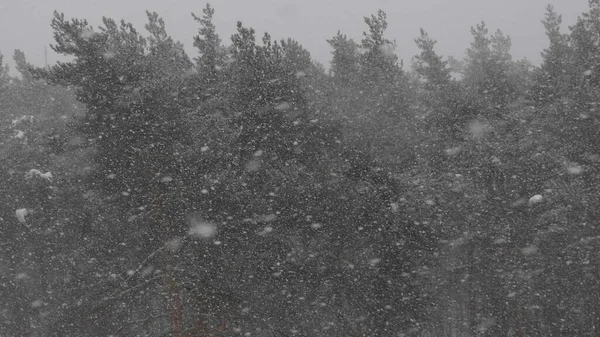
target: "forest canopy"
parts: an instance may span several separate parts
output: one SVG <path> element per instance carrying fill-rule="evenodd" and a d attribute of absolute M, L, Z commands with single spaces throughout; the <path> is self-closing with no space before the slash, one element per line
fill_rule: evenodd
<path fill-rule="evenodd" d="M 69 60 L 41 68 L 29 63 L 20 49 L 12 54 L 19 76 L 11 76 L 0 54 L 0 172 L 1 176 L 0 335 L 13 336 L 405 336 L 591 336 L 600 335 L 600 182 L 600 0 L 589 0 L 589 8 L 572 27 L 563 27 L 561 16 L 550 6 L 540 16 L 549 42 L 539 66 L 511 57 L 511 37 L 481 21 L 470 27 L 471 43 L 461 60 L 437 53 L 435 38 L 416 26 L 415 42 L 420 52 L 405 64 L 395 55 L 396 42 L 389 39 L 385 11 L 363 17 L 364 34 L 358 40 L 339 31 L 330 38 L 331 58 L 328 71 L 294 38 L 276 40 L 240 23 L 230 38 L 220 37 L 213 21 L 215 9 L 209 4 L 189 17 L 199 26 L 192 34 L 197 54 L 191 56 L 169 35 L 160 14 L 148 11 L 144 28 L 105 17 L 99 27 L 55 11 L 50 27 L 56 41 L 49 47 Z"/>

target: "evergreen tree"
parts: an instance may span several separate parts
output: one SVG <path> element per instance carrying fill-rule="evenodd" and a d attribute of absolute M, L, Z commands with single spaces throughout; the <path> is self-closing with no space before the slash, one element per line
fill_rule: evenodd
<path fill-rule="evenodd" d="M 440 135 L 447 136 L 451 139 L 464 125 L 465 119 L 472 117 L 459 110 L 462 98 L 460 85 L 451 79 L 451 69 L 449 63 L 434 51 L 436 41 L 430 38 L 426 31 L 421 29 L 419 38 L 414 40 L 421 52 L 413 58 L 413 67 L 420 81 L 419 86 L 425 89 L 419 93 L 418 101 L 423 110 L 422 114 L 425 124 L 429 127 L 430 139 Z M 438 157 L 437 152 L 444 149 L 430 147 L 431 157 L 428 156 L 431 161 L 441 160 L 441 162 L 432 166 L 444 169 L 448 167 L 443 162 L 443 158 Z M 445 147 L 447 139 L 445 139 L 438 144 Z"/>
<path fill-rule="evenodd" d="M 214 10 L 208 5 L 196 20 L 201 26 L 194 41 L 200 56 L 190 61 L 157 14 L 148 12 L 147 33 L 138 32 L 129 24 L 104 18 L 102 27 L 93 29 L 84 21 L 54 16 L 55 50 L 71 58 L 51 68 L 33 69 L 19 50 L 13 55 L 22 78 L 11 78 L 0 64 L 0 142 L 2 146 L 0 212 L 3 230 L 0 306 L 6 324 L 0 325 L 0 335 L 182 335 L 215 336 L 257 333 L 342 336 L 437 335 L 599 335 L 598 245 L 598 116 L 600 0 L 593 0 L 568 35 L 560 33 L 560 18 L 549 6 L 544 23 L 550 42 L 539 70 L 526 60 L 512 61 L 510 38 L 499 31 L 490 35 L 483 22 L 472 29 L 473 40 L 464 63 L 436 54 L 435 41 L 422 30 L 415 41 L 421 52 L 414 59 L 415 78 L 403 72 L 385 37 L 387 22 L 383 11 L 364 19 L 368 27 L 359 46 L 340 32 L 329 41 L 333 51 L 330 77 L 294 39 L 275 40 L 268 34 L 257 40 L 254 30 L 239 23 L 229 45 L 223 47 L 212 22 Z M 536 76 L 538 105 L 530 105 L 533 72 Z M 450 78 L 450 70 L 464 74 L 464 80 Z M 22 222 L 21 208 L 32 210 Z M 568 286 L 569 295 L 556 291 Z"/>
<path fill-rule="evenodd" d="M 542 51 L 543 62 L 538 76 L 536 90 L 539 96 L 538 99 L 542 102 L 550 102 L 565 96 L 569 86 L 570 80 L 568 76 L 569 72 L 570 57 L 569 36 L 560 32 L 560 27 L 562 23 L 562 16 L 557 14 L 554 10 L 553 6 L 548 5 L 546 9 L 545 19 L 542 21 L 549 41 L 549 46 Z"/>
<path fill-rule="evenodd" d="M 75 86 L 78 99 L 87 106 L 88 110 L 85 121 L 81 123 L 82 130 L 86 132 L 98 149 L 98 178 L 106 183 L 107 193 L 143 195 L 149 181 L 156 179 L 153 174 L 163 171 L 177 161 L 162 155 L 173 151 L 167 150 L 177 139 L 178 132 L 170 131 L 177 127 L 177 100 L 167 89 L 181 83 L 182 75 L 190 65 L 180 45 L 172 41 L 164 31 L 164 25 L 154 13 L 148 13 L 149 21 L 147 26 L 152 36 L 148 39 L 141 37 L 131 24 L 121 23 L 120 27 L 111 19 L 104 19 L 104 25 L 98 33 L 92 31 L 85 21 L 74 19 L 70 22 L 64 19 L 63 15 L 56 13 L 52 23 L 57 44 L 52 46 L 56 52 L 74 56 L 75 61 L 60 63 L 49 71 L 39 70 L 40 74 L 53 81 Z M 136 198 L 122 197 L 124 204 L 137 204 Z M 104 177 L 118 174 L 122 179 L 112 180 Z M 147 166 L 157 165 L 156 169 Z"/>
<path fill-rule="evenodd" d="M 4 88 L 10 81 L 9 72 L 9 68 L 7 64 L 3 64 L 3 57 L 1 53 L 0 55 L 0 93 Z"/>
<path fill-rule="evenodd" d="M 490 109 L 504 108 L 513 96 L 515 92 L 514 83 L 510 82 L 509 73 L 512 66 L 512 58 L 510 54 L 511 42 L 510 37 L 506 36 L 499 30 L 495 32 L 492 36 L 488 36 L 488 29 L 483 21 L 470 29 L 473 37 L 470 48 L 467 49 L 467 54 L 464 72 L 464 81 L 471 92 L 475 93 L 483 99 L 483 103 L 488 105 Z"/>
<path fill-rule="evenodd" d="M 497 100 L 501 104 L 505 105 L 515 98 L 515 84 L 511 80 L 511 72 L 514 66 L 511 53 L 510 52 L 512 43 L 510 37 L 505 35 L 498 29 L 491 37 L 492 59 L 495 67 L 491 76 L 492 81 L 494 84 Z"/>
<path fill-rule="evenodd" d="M 369 30 L 363 32 L 363 38 L 361 42 L 360 69 L 361 79 L 359 83 L 359 87 L 367 98 L 366 100 L 365 117 L 370 118 L 379 118 L 383 115 L 394 116 L 399 119 L 404 118 L 403 114 L 407 109 L 411 95 L 406 79 L 402 70 L 402 62 L 398 63 L 398 58 L 395 52 L 396 43 L 384 37 L 388 24 L 385 12 L 379 9 L 378 14 L 363 18 Z"/>
<path fill-rule="evenodd" d="M 555 130 L 564 139 L 568 140 L 572 145 L 570 156 L 574 160 L 585 160 L 585 154 L 595 149 L 600 141 L 597 131 L 598 123 L 596 103 L 600 97 L 598 90 L 600 86 L 600 46 L 598 42 L 600 37 L 600 1 L 589 0 L 589 10 L 581 15 L 574 26 L 570 27 L 571 33 L 567 40 L 569 48 L 566 52 L 566 66 L 563 70 L 563 75 L 567 88 L 561 90 L 567 93 L 563 99 L 555 105 L 554 113 L 561 122 L 562 127 Z M 559 88 L 564 88 L 565 84 L 561 84 Z"/>
<path fill-rule="evenodd" d="M 199 17 L 192 13 L 193 19 L 201 25 L 198 35 L 194 36 L 194 41 L 193 45 L 198 49 L 200 55 L 195 60 L 200 76 L 210 83 L 217 79 L 219 70 L 224 67 L 225 59 L 225 51 L 221 44 L 221 40 L 216 31 L 216 28 L 213 22 L 213 18 L 215 11 L 208 2 L 206 6 L 203 10 L 203 15 Z"/>
<path fill-rule="evenodd" d="M 14 60 L 16 65 L 16 69 L 18 70 L 22 77 L 22 81 L 29 82 L 33 80 L 31 72 L 32 65 L 28 63 L 24 53 L 18 49 L 14 51 L 13 60 Z"/>
<path fill-rule="evenodd" d="M 435 40 L 431 39 L 425 30 L 421 29 L 419 38 L 415 39 L 415 42 L 420 50 L 420 54 L 414 57 L 413 62 L 413 68 L 425 81 L 425 88 L 428 90 L 441 91 L 449 85 L 451 77 L 450 74 L 451 70 L 448 66 L 448 62 L 443 60 L 441 56 L 437 55 L 434 49 L 436 42 Z"/>
<path fill-rule="evenodd" d="M 401 66 L 398 65 L 398 58 L 394 51 L 396 46 L 395 42 L 391 41 L 383 36 L 388 26 L 386 13 L 380 9 L 377 14 L 370 17 L 364 17 L 364 21 L 368 27 L 368 31 L 363 32 L 363 38 L 360 45 L 362 51 L 360 61 L 363 85 L 367 86 L 376 85 L 382 83 L 390 84 L 396 82 L 401 74 Z"/>
<path fill-rule="evenodd" d="M 330 45 L 332 49 L 332 57 L 330 70 L 330 74 L 333 78 L 335 83 L 341 85 L 348 85 L 356 82 L 359 71 L 359 58 L 358 47 L 356 43 L 338 30 L 337 35 L 327 41 Z"/>
<path fill-rule="evenodd" d="M 572 60 L 574 67 L 570 73 L 572 73 L 575 90 L 582 94 L 589 94 L 585 88 L 586 84 L 596 88 L 600 86 L 600 55 L 600 47 L 598 43 L 600 36 L 600 1 L 594 0 L 589 0 L 589 11 L 584 13 L 578 18 L 577 23 L 571 29 L 570 39 L 573 56 Z M 572 97 L 579 101 L 590 99 L 583 96 L 579 97 Z"/>
<path fill-rule="evenodd" d="M 133 224 L 123 228 L 118 224 L 142 210 L 147 212 L 147 222 L 134 224 L 159 243 L 170 240 L 183 229 L 174 221 L 183 219 L 181 198 L 166 184 L 161 182 L 165 177 L 177 181 L 186 171 L 179 157 L 187 134 L 182 117 L 182 108 L 177 93 L 184 85 L 184 75 L 191 65 L 180 44 L 175 42 L 166 34 L 162 20 L 154 13 L 147 13 L 149 21 L 146 27 L 150 34 L 148 38 L 142 37 L 132 25 L 122 21 L 120 25 L 105 17 L 99 31 L 94 31 L 85 20 L 66 20 L 63 15 L 55 12 L 52 23 L 56 44 L 51 46 L 57 53 L 72 56 L 72 61 L 60 63 L 49 69 L 37 69 L 33 73 L 55 83 L 74 87 L 77 99 L 86 106 L 86 113 L 77 126 L 89 142 L 88 146 L 94 149 L 94 169 L 86 178 L 89 188 L 100 195 L 104 207 L 108 208 L 108 204 L 119 203 L 118 212 L 112 215 L 113 225 L 103 229 L 92 227 L 94 243 L 101 245 L 109 243 L 117 238 L 124 240 L 133 239 L 136 230 Z M 177 304 L 177 290 L 170 286 L 168 294 L 174 330 L 181 329 L 181 310 Z M 114 321 L 107 326 L 113 327 L 126 317 L 118 317 L 118 312 L 107 311 L 103 318 Z M 79 317 L 87 317 L 95 311 L 97 305 L 104 306 L 105 300 L 75 314 Z M 143 244 L 134 254 L 143 255 L 157 248 Z M 108 282 L 100 290 L 108 292 L 115 291 Z M 169 269 L 170 261 L 163 264 Z M 100 319 L 97 324 L 105 323 Z"/>

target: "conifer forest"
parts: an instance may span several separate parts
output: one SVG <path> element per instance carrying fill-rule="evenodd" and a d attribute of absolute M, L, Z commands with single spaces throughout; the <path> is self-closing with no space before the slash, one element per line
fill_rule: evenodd
<path fill-rule="evenodd" d="M 328 65 L 319 64 L 294 37 L 279 40 L 239 22 L 233 36 L 219 36 L 213 17 L 220 7 L 200 4 L 200 10 L 184 19 L 194 21 L 193 56 L 185 52 L 183 44 L 172 38 L 159 13 L 147 11 L 147 23 L 140 28 L 118 18 L 103 17 L 100 27 L 55 11 L 48 28 L 54 35 L 52 50 L 65 59 L 44 67 L 30 63 L 22 50 L 2 51 L 0 66 L 0 336 L 194 336 L 327 337 L 600 336 L 600 0 L 589 0 L 589 8 L 569 27 L 553 7 L 531 17 L 546 29 L 547 43 L 540 65 L 511 56 L 511 37 L 480 20 L 471 26 L 469 47 L 460 58 L 442 56 L 436 49 L 436 38 L 416 26 L 414 42 L 420 51 L 410 60 L 399 60 L 384 10 L 355 19 L 365 33 L 354 37 L 339 31 L 327 40 L 332 54 Z M 15 67 L 6 65 L 11 52 Z"/>

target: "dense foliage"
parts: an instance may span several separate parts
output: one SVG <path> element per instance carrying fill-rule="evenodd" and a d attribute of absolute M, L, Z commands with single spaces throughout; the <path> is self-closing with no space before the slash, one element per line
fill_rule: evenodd
<path fill-rule="evenodd" d="M 144 33 L 127 23 L 105 18 L 99 28 L 55 12 L 51 25 L 56 43 L 51 48 L 71 60 L 41 69 L 28 63 L 22 51 L 13 52 L 20 77 L 11 77 L 0 56 L 0 169 L 2 238 L 0 244 L 0 335 L 12 336 L 170 335 L 175 336 L 454 336 L 594 336 L 600 334 L 600 247 L 599 120 L 597 106 L 600 95 L 600 0 L 590 0 L 589 8 L 567 32 L 561 31 L 561 17 L 549 6 L 543 22 L 549 41 L 540 66 L 510 56 L 511 40 L 499 30 L 491 35 L 483 21 L 471 28 L 472 40 L 463 60 L 442 57 L 435 52 L 436 41 L 422 29 L 415 41 L 420 50 L 408 71 L 394 53 L 395 43 L 386 38 L 387 18 L 383 11 L 364 18 L 365 31 L 359 43 L 340 32 L 328 40 L 333 53 L 328 74 L 295 39 L 274 40 L 266 32 L 258 42 L 254 30 L 240 23 L 226 46 L 213 25 L 214 9 L 208 4 L 200 15 L 191 14 L 200 27 L 193 41 L 199 56 L 190 59 L 180 43 L 171 39 L 159 14 L 149 12 Z"/>

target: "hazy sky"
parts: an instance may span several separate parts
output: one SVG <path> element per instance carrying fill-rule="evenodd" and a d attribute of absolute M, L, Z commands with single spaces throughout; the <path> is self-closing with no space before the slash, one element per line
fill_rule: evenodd
<path fill-rule="evenodd" d="M 275 38 L 293 37 L 308 49 L 316 60 L 328 66 L 331 51 L 326 41 L 339 30 L 353 38 L 358 42 L 365 27 L 363 17 L 374 13 L 381 8 L 388 14 L 388 38 L 395 39 L 398 45 L 397 53 L 407 67 L 417 50 L 413 41 L 422 26 L 432 37 L 438 40 L 438 52 L 445 56 L 462 57 L 471 40 L 470 27 L 483 20 L 492 32 L 499 29 L 513 38 L 513 55 L 517 58 L 526 57 L 535 63 L 539 63 L 541 50 L 548 45 L 541 22 L 547 3 L 553 4 L 557 12 L 563 15 L 564 29 L 573 24 L 581 13 L 587 10 L 587 0 L 245 0 L 214 0 L 210 2 L 216 10 L 215 23 L 222 39 L 228 43 L 238 20 L 255 29 L 259 39 L 266 30 Z M 85 18 L 95 26 L 100 24 L 103 15 L 117 20 L 124 19 L 142 31 L 146 20 L 145 10 L 156 11 L 164 19 L 169 33 L 177 40 L 183 42 L 191 56 L 196 56 L 191 42 L 199 27 L 189 13 L 201 14 L 206 2 L 185 0 L 0 0 L 0 52 L 8 59 L 12 59 L 13 49 L 21 49 L 32 63 L 39 65 L 44 64 L 44 47 L 54 42 L 50 25 L 53 9 L 62 12 L 68 17 Z M 59 57 L 48 48 L 48 61 L 53 64 Z"/>

